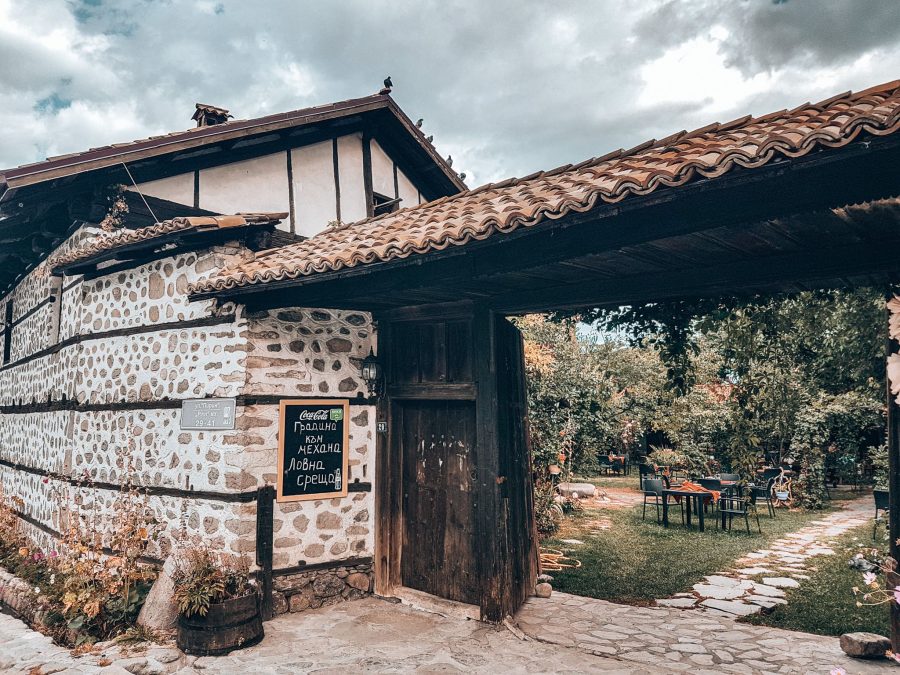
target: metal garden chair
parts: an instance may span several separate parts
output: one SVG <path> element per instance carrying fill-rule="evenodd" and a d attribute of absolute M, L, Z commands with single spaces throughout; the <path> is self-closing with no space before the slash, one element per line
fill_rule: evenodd
<path fill-rule="evenodd" d="M 764 486 L 756 485 L 750 485 L 750 496 L 754 501 L 754 503 L 758 503 L 759 500 L 763 500 L 766 504 L 768 513 L 770 517 L 775 518 L 775 509 L 772 497 L 774 478 L 768 481 Z"/>
<path fill-rule="evenodd" d="M 646 515 L 646 507 L 650 502 L 655 506 L 657 514 L 657 522 L 661 522 L 661 511 L 663 500 L 667 498 L 663 493 L 667 486 L 662 478 L 645 478 L 643 482 L 643 499 L 642 520 L 644 520 Z M 668 507 L 671 508 L 677 505 L 681 510 L 682 522 L 684 522 L 684 503 L 674 502 Z"/>
<path fill-rule="evenodd" d="M 761 529 L 758 512 L 752 494 L 750 497 L 742 498 L 726 496 L 721 497 L 719 501 L 719 516 L 716 520 L 718 529 L 720 522 L 723 518 L 727 518 L 727 526 L 730 532 L 732 528 L 732 523 L 735 516 L 743 517 L 746 525 L 747 533 L 751 534 L 749 517 L 751 512 L 755 515 L 759 532 L 761 533 Z"/>

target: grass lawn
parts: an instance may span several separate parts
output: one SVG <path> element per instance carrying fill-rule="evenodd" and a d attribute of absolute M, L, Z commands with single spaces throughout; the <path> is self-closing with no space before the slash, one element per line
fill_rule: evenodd
<path fill-rule="evenodd" d="M 705 576 L 724 570 L 744 554 L 761 548 L 786 533 L 798 530 L 810 521 L 820 518 L 824 512 L 785 511 L 780 509 L 775 520 L 762 513 L 760 517 L 763 533 L 738 531 L 736 521 L 732 533 L 716 531 L 714 521 L 708 519 L 706 532 L 701 532 L 681 526 L 678 511 L 670 512 L 671 527 L 667 529 L 656 523 L 655 512 L 648 507 L 646 522 L 641 520 L 641 506 L 628 509 L 586 510 L 565 520 L 559 532 L 541 543 L 546 548 L 562 549 L 583 563 L 580 569 L 551 572 L 555 590 L 591 597 L 632 604 L 649 604 L 652 600 L 688 590 Z M 562 544 L 561 539 L 583 540 L 583 545 Z M 610 529 L 598 530 L 598 521 L 606 521 Z"/>
<path fill-rule="evenodd" d="M 864 589 L 861 573 L 848 567 L 848 561 L 857 553 L 860 544 L 865 547 L 872 546 L 871 525 L 865 525 L 849 532 L 839 539 L 835 555 L 815 557 L 810 563 L 817 568 L 809 580 L 802 580 L 799 588 L 788 590 L 787 595 L 788 604 L 777 608 L 770 614 L 751 617 L 747 622 L 762 625 L 825 635 L 837 636 L 845 632 L 866 631 L 889 636 L 889 609 L 887 605 L 857 607 L 852 591 L 854 586 Z"/>
<path fill-rule="evenodd" d="M 640 479 L 637 467 L 632 467 L 630 475 L 617 475 L 613 474 L 607 475 L 587 477 L 572 477 L 571 482 L 581 482 L 590 483 L 600 488 L 610 488 L 631 489 L 637 491 L 640 489 Z"/>

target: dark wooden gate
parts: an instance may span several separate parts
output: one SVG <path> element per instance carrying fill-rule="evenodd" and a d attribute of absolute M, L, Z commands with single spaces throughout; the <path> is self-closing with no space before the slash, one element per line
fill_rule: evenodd
<path fill-rule="evenodd" d="M 539 550 L 536 524 L 534 518 L 531 447 L 527 424 L 527 397 L 522 334 L 507 320 L 499 315 L 495 320 L 498 431 L 501 510 L 501 531 L 507 539 L 500 549 L 503 556 L 501 574 L 504 579 L 503 610 L 504 614 L 514 614 L 534 588 L 539 570 Z"/>
<path fill-rule="evenodd" d="M 396 422 L 403 458 L 403 536 L 401 570 L 403 585 L 447 599 L 478 605 L 480 598 L 475 563 L 475 527 L 473 504 L 475 485 L 473 474 L 477 465 L 475 454 L 475 406 L 469 401 L 403 401 L 398 404 Z"/>
<path fill-rule="evenodd" d="M 511 323 L 470 303 L 379 317 L 379 352 L 385 366 L 386 392 L 379 404 L 379 422 L 383 423 L 378 445 L 376 564 L 376 592 L 388 594 L 401 585 L 446 598 L 480 606 L 483 619 L 497 621 L 515 612 L 533 588 L 538 569 L 537 541 L 533 518 L 530 449 L 527 432 L 524 370 L 521 335 Z"/>

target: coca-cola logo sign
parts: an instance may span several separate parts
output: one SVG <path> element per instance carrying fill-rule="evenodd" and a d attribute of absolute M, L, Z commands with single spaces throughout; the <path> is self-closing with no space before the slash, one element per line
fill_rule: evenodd
<path fill-rule="evenodd" d="M 347 495 L 348 485 L 349 400 L 312 399 L 281 401 L 280 408 L 278 472 L 277 496 L 279 501 L 293 501 L 339 497 Z"/>

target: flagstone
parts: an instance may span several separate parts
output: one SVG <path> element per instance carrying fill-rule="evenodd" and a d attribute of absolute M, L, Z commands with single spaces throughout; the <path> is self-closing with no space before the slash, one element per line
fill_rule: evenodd
<path fill-rule="evenodd" d="M 706 599 L 700 603 L 702 606 L 707 607 L 739 616 L 747 616 L 758 612 L 762 609 L 757 605 L 730 600 Z"/>
<path fill-rule="evenodd" d="M 783 577 L 766 577 L 762 580 L 764 585 L 780 588 L 796 588 L 800 586 L 799 582 L 794 579 Z"/>
<path fill-rule="evenodd" d="M 682 598 L 660 599 L 655 602 L 658 606 L 678 608 L 689 608 L 694 607 L 696 603 L 696 598 Z"/>
<path fill-rule="evenodd" d="M 719 600 L 726 600 L 738 598 L 747 590 L 736 584 L 729 587 L 707 584 L 698 583 L 693 586 L 694 591 L 703 598 L 711 598 Z"/>

